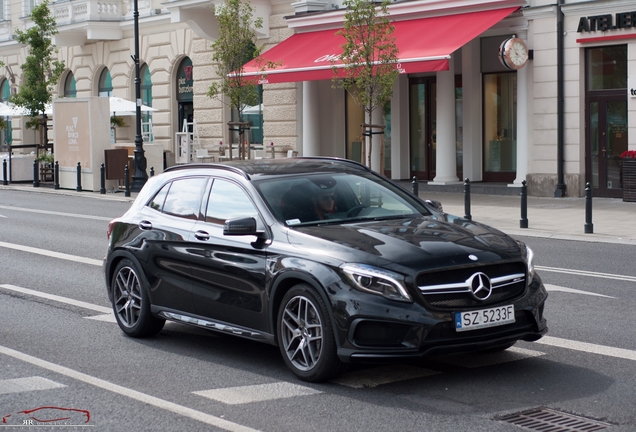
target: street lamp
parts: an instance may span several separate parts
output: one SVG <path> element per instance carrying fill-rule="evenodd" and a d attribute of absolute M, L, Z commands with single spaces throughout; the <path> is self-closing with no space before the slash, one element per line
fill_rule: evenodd
<path fill-rule="evenodd" d="M 135 53 L 132 57 L 135 64 L 135 76 L 136 116 L 136 131 L 134 157 L 134 168 L 132 178 L 131 190 L 134 192 L 139 192 L 147 181 L 148 177 L 146 170 L 147 161 L 144 155 L 143 144 L 143 140 L 141 130 L 141 107 L 142 103 L 141 99 L 139 57 L 139 21 L 138 0 L 134 0 L 134 10 L 133 14 L 134 22 L 134 35 Z"/>

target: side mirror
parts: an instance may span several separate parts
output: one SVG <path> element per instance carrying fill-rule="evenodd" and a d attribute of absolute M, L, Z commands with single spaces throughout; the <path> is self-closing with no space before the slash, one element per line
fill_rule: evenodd
<path fill-rule="evenodd" d="M 440 201 L 427 199 L 425 202 L 440 212 L 443 212 L 443 207 Z"/>
<path fill-rule="evenodd" d="M 223 228 L 223 234 L 231 236 L 250 235 L 258 235 L 256 219 L 253 217 L 246 217 L 242 218 L 232 219 L 226 221 Z"/>

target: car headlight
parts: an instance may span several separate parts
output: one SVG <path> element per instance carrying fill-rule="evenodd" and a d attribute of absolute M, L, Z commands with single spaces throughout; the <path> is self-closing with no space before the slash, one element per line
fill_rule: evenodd
<path fill-rule="evenodd" d="M 382 296 L 388 299 L 399 301 L 413 302 L 403 282 L 403 276 L 399 274 L 383 269 L 368 265 L 362 264 L 348 263 L 341 266 L 341 270 L 345 273 L 354 286 L 356 288 L 362 291 Z"/>
<path fill-rule="evenodd" d="M 534 253 L 531 248 L 521 241 L 517 241 L 523 253 L 525 249 L 525 256 L 527 264 L 528 272 L 528 285 L 534 277 L 535 273 L 534 262 L 533 264 L 534 257 Z"/>

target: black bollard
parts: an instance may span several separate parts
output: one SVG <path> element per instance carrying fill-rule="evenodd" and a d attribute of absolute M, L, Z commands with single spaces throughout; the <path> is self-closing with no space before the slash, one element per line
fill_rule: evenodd
<path fill-rule="evenodd" d="M 100 169 L 100 194 L 104 194 L 106 193 L 105 182 L 105 165 L 106 164 L 102 163 Z"/>
<path fill-rule="evenodd" d="M 154 167 L 150 167 L 150 172 L 149 170 L 150 177 L 153 177 L 155 174 Z"/>
<path fill-rule="evenodd" d="M 7 159 L 3 159 L 3 185 L 8 185 L 7 168 Z"/>
<path fill-rule="evenodd" d="M 129 172 L 129 168 L 127 164 L 124 168 L 124 173 L 125 179 L 124 177 L 125 193 L 124 191 L 125 197 L 129 197 L 131 196 L 130 185 Z"/>
<path fill-rule="evenodd" d="M 589 182 L 587 182 L 585 191 L 586 203 L 585 218 L 586 222 L 584 228 L 584 233 L 593 233 L 592 212 L 592 190 Z"/>
<path fill-rule="evenodd" d="M 418 197 L 419 195 L 418 181 L 416 176 L 414 176 L 412 180 L 412 194 Z"/>
<path fill-rule="evenodd" d="M 527 207 L 527 191 L 526 180 L 523 180 L 520 194 L 521 198 L 521 211 L 520 228 L 528 228 Z"/>
<path fill-rule="evenodd" d="M 59 177 L 59 161 L 55 161 L 54 168 L 54 189 L 58 190 L 59 188 L 60 190 Z"/>
<path fill-rule="evenodd" d="M 77 173 L 77 182 L 76 191 L 80 192 L 82 191 L 81 180 L 81 163 L 79 162 L 78 161 L 76 169 Z"/>
<path fill-rule="evenodd" d="M 34 160 L 33 165 L 33 176 L 34 178 L 33 183 L 33 187 L 39 187 L 39 174 L 38 172 L 39 164 L 37 160 Z"/>
<path fill-rule="evenodd" d="M 468 220 L 472 220 L 471 212 L 470 207 L 471 207 L 470 192 L 470 183 L 469 178 L 465 178 L 464 183 L 464 201 L 465 213 L 464 218 Z"/>

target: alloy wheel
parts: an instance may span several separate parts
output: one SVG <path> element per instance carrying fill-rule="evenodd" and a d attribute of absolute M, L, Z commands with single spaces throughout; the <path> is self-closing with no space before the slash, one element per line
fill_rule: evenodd
<path fill-rule="evenodd" d="M 114 294 L 114 299 L 115 311 L 118 321 L 124 326 L 128 328 L 134 327 L 139 320 L 142 305 L 141 288 L 139 279 L 136 273 L 131 267 L 125 266 L 120 269 L 115 279 Z"/>
<path fill-rule="evenodd" d="M 287 357 L 294 367 L 301 371 L 308 371 L 315 367 L 321 357 L 323 345 L 323 326 L 317 308 L 307 297 L 301 296 L 295 296 L 286 305 L 281 320 L 282 329 L 281 333 L 282 341 Z"/>

